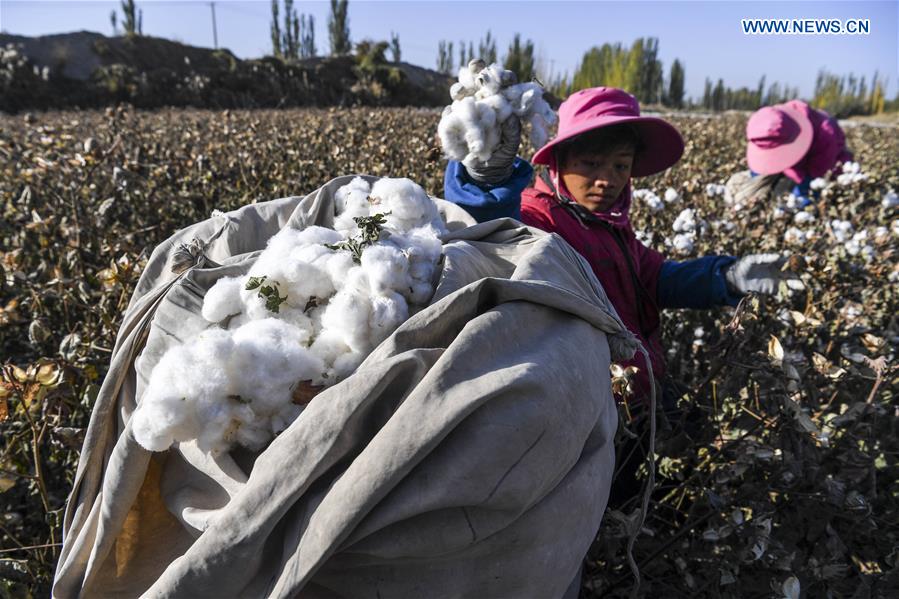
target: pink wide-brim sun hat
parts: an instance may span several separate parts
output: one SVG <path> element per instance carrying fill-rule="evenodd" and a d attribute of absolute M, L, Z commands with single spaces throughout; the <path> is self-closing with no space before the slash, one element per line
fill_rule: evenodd
<path fill-rule="evenodd" d="M 747 123 L 746 130 L 747 145 L 746 154 L 747 164 L 752 171 L 762 175 L 768 175 L 780 173 L 794 166 L 805 156 L 812 144 L 814 133 L 813 125 L 807 114 L 795 106 L 786 103 L 773 106 L 766 106 L 753 113 Z"/>
<path fill-rule="evenodd" d="M 532 159 L 533 163 L 554 166 L 554 150 L 562 143 L 589 131 L 618 124 L 629 124 L 636 129 L 643 146 L 634 159 L 631 175 L 637 177 L 650 175 L 663 171 L 677 162 L 684 152 L 684 141 L 678 130 L 665 120 L 653 117 L 640 116 L 639 104 L 635 97 L 620 89 L 607 87 L 598 87 L 578 91 L 565 100 L 559 108 L 559 125 L 557 135 L 536 152 Z"/>

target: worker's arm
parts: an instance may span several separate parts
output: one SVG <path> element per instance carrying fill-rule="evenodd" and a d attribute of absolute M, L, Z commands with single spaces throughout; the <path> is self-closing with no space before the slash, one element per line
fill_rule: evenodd
<path fill-rule="evenodd" d="M 738 260 L 731 256 L 707 256 L 680 262 L 667 259 L 662 265 L 659 275 L 657 287 L 657 300 L 660 308 L 683 308 L 702 309 L 722 305 L 736 306 L 743 294 L 732 291 L 726 282 L 725 271 Z"/>
<path fill-rule="evenodd" d="M 480 223 L 498 218 L 509 217 L 520 220 L 520 212 L 521 194 L 528 185 L 534 170 L 526 160 L 516 157 L 512 163 L 511 174 L 507 179 L 496 184 L 478 183 L 472 178 L 463 164 L 455 161 L 450 161 L 445 172 L 444 199 L 460 205 Z"/>

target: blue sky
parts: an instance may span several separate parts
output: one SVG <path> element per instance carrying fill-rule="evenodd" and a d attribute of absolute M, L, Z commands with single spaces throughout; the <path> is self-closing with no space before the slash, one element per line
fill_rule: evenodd
<path fill-rule="evenodd" d="M 657 36 L 666 71 L 675 57 L 686 65 L 687 94 L 701 96 L 705 78 L 722 78 L 729 87 L 755 86 L 761 77 L 799 87 L 801 95 L 811 95 L 818 70 L 871 76 L 876 71 L 888 79 L 887 95 L 895 96 L 899 79 L 899 0 L 823 2 L 781 1 L 674 0 L 586 2 L 534 0 L 513 2 L 349 0 L 349 22 L 352 40 L 388 38 L 391 31 L 399 33 L 404 61 L 434 68 L 438 39 L 477 41 L 490 27 L 502 55 L 515 32 L 534 40 L 545 70 L 572 72 L 586 49 L 607 42 L 629 43 L 641 36 Z M 86 29 L 111 35 L 109 13 L 120 4 L 116 1 L 51 0 L 0 0 L 0 30 L 11 34 L 38 35 Z M 270 0 L 216 0 L 216 13 L 219 44 L 242 58 L 257 57 L 269 52 Z M 211 47 L 213 43 L 210 3 L 187 0 L 139 0 L 145 34 Z M 740 30 L 740 18 L 870 18 L 871 35 L 816 35 L 746 36 Z M 298 10 L 315 16 L 318 53 L 327 53 L 328 1 L 294 0 Z"/>

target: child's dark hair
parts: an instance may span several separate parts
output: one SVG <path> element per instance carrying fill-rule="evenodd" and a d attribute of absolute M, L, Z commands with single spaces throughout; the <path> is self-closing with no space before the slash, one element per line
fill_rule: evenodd
<path fill-rule="evenodd" d="M 568 157 L 599 149 L 604 153 L 624 147 L 632 147 L 636 156 L 643 148 L 642 141 L 635 127 L 627 123 L 621 123 L 588 131 L 560 145 L 557 151 L 560 164 L 564 164 Z"/>

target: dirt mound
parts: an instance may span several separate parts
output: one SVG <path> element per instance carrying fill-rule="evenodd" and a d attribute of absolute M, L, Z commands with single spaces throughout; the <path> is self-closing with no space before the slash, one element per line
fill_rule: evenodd
<path fill-rule="evenodd" d="M 246 108 L 300 106 L 438 106 L 447 103 L 450 78 L 440 73 L 405 63 L 362 63 L 352 56 L 318 57 L 295 61 L 284 61 L 270 57 L 248 60 L 240 60 L 229 51 L 195 47 L 165 39 L 142 36 L 107 37 L 98 33 L 81 31 L 72 33 L 35 37 L 0 34 L 0 66 L 5 72 L 0 82 L 0 109 L 8 112 L 35 109 L 99 107 L 124 102 L 140 107 L 185 106 L 217 108 Z"/>

